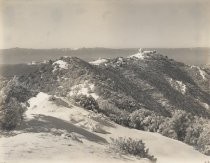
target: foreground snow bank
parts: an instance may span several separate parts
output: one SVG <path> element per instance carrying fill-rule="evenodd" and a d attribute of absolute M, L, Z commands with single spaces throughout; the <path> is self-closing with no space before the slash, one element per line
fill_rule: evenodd
<path fill-rule="evenodd" d="M 113 128 L 108 131 L 112 133 L 112 137 L 119 137 L 119 135 L 122 137 L 131 137 L 134 139 L 140 139 L 144 141 L 142 142 L 145 142 L 147 148 L 149 148 L 150 153 L 156 157 L 157 159 L 157 163 L 203 163 L 206 161 L 210 160 L 210 157 L 204 155 L 197 151 L 192 147 L 179 141 L 168 138 L 157 133 L 154 133 L 142 131 L 139 130 L 126 128 L 121 126 L 117 126 L 117 130 L 113 129 Z"/>
<path fill-rule="evenodd" d="M 135 162 L 140 161 L 134 158 L 128 158 L 132 160 L 126 161 L 129 159 L 125 157 L 125 161 L 118 156 L 115 157 L 113 154 L 105 153 L 105 149 L 102 145 L 94 143 L 88 142 L 82 142 L 84 143 L 77 142 L 67 137 L 67 138 L 60 136 L 53 135 L 48 133 L 23 133 L 16 136 L 8 138 L 1 138 L 0 147 L 0 162 L 17 163 L 29 162 L 43 163 L 47 162 L 54 163 L 88 163 L 86 162 L 95 163 L 104 163 L 108 162 L 113 163 L 117 162 L 121 163 L 130 162 Z M 147 160 L 143 159 L 139 163 L 149 163 Z"/>
<path fill-rule="evenodd" d="M 35 116 L 40 114 L 43 115 L 56 117 L 64 120 L 69 121 L 70 120 L 70 116 L 71 112 L 72 111 L 70 107 L 60 106 L 56 105 L 53 101 L 49 101 L 49 100 L 51 96 L 45 93 L 41 92 L 37 95 L 37 96 L 30 99 L 29 100 L 30 107 L 28 109 L 25 113 L 25 118 L 28 119 L 33 119 L 34 117 Z"/>
<path fill-rule="evenodd" d="M 103 163 L 107 162 L 114 163 L 129 163 L 133 162 L 140 163 L 149 163 L 149 160 L 145 159 L 141 159 L 128 155 L 124 155 L 114 152 L 109 149 L 109 143 L 112 143 L 110 138 L 127 137 L 131 137 L 132 139 L 143 140 L 147 148 L 149 148 L 149 153 L 153 155 L 157 158 L 157 163 L 203 163 L 206 161 L 210 161 L 210 157 L 204 155 L 193 149 L 194 148 L 183 143 L 163 136 L 157 133 L 152 133 L 124 127 L 116 124 L 112 122 L 107 118 L 102 115 L 94 113 L 72 105 L 70 107 L 66 106 L 57 106 L 54 101 L 49 101 L 50 95 L 40 92 L 37 96 L 32 98 L 29 100 L 30 106 L 26 113 L 26 123 L 32 123 L 36 130 L 36 125 L 48 123 L 49 124 L 41 127 L 49 127 L 45 132 L 37 130 L 34 131 L 26 132 L 28 130 L 19 131 L 16 136 L 7 137 L 1 136 L 0 139 L 0 162 L 22 162 L 34 162 L 38 163 L 42 162 L 83 163 L 89 162 L 93 163 L 98 162 Z M 39 121 L 34 118 L 38 115 L 43 115 L 44 118 Z M 37 129 L 41 128 L 37 125 Z"/>

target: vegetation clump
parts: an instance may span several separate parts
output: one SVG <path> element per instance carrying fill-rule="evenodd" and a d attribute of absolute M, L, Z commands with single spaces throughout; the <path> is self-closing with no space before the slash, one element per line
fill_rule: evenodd
<path fill-rule="evenodd" d="M 99 108 L 98 104 L 94 98 L 90 95 L 90 96 L 79 94 L 80 95 L 75 95 L 73 98 L 75 104 L 82 107 L 86 109 L 95 111 L 99 110 Z"/>
<path fill-rule="evenodd" d="M 16 77 L 13 78 L 13 79 L 8 82 L 6 86 L 1 89 L 0 94 L 0 128 L 6 130 L 11 130 L 13 129 L 20 124 L 23 118 L 23 114 L 25 111 L 28 105 L 27 100 L 31 97 L 31 93 L 25 87 L 19 83 Z"/>
<path fill-rule="evenodd" d="M 120 137 L 116 139 L 111 138 L 111 145 L 113 149 L 123 153 L 132 155 L 137 156 L 141 158 L 147 158 L 153 162 L 155 163 L 157 160 L 154 156 L 149 154 L 149 149 L 146 149 L 145 144 L 142 140 L 135 140 L 131 138 L 124 138 Z"/>

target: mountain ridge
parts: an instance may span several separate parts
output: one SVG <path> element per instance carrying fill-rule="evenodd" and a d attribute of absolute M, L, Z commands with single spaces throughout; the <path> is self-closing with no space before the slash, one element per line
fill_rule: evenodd
<path fill-rule="evenodd" d="M 121 110 L 126 110 L 126 112 L 132 112 L 142 107 L 155 112 L 159 115 L 169 117 L 173 114 L 173 110 L 179 109 L 184 110 L 194 115 L 198 115 L 204 117 L 209 117 L 209 109 L 205 108 L 209 106 L 209 94 L 199 87 L 197 85 L 192 78 L 187 75 L 181 70 L 180 72 L 179 67 L 185 67 L 184 64 L 176 62 L 161 55 L 150 55 L 148 59 L 143 60 L 135 58 L 121 58 L 110 59 L 109 62 L 103 63 L 99 65 L 92 65 L 76 57 L 63 57 L 59 59 L 69 64 L 67 69 L 58 68 L 54 72 L 55 64 L 54 64 L 57 60 L 48 62 L 40 65 L 41 68 L 34 73 L 28 75 L 20 78 L 21 82 L 29 83 L 28 88 L 42 91 L 47 89 L 54 93 L 64 96 L 68 96 L 72 86 L 81 84 L 85 82 L 93 83 L 95 86 L 94 91 L 104 100 L 114 105 Z M 176 89 L 173 88 L 169 80 L 166 80 L 165 74 L 166 66 L 165 62 L 170 65 L 167 73 L 173 77 L 169 79 L 175 84 L 175 88 L 180 86 L 179 82 L 183 82 L 187 90 L 186 94 L 182 94 L 180 88 Z M 143 89 L 147 87 L 152 87 L 147 90 Z M 209 89 L 206 86 L 205 89 Z"/>
<path fill-rule="evenodd" d="M 30 72 L 15 79 L 23 87 L 30 91 L 29 97 L 23 99 L 27 99 L 37 95 L 40 91 L 51 95 L 55 101 L 57 97 L 64 98 L 74 104 L 97 113 L 102 113 L 113 121 L 124 126 L 136 129 L 160 133 L 171 138 L 177 139 L 193 146 L 204 153 L 209 154 L 209 144 L 203 144 L 201 145 L 197 142 L 204 141 L 201 133 L 203 132 L 203 124 L 208 124 L 210 116 L 210 92 L 209 87 L 210 71 L 208 67 L 190 66 L 174 60 L 162 55 L 155 51 L 140 51 L 133 55 L 125 57 L 119 57 L 108 59 L 104 59 L 103 62 L 88 62 L 78 58 L 65 56 L 55 60 L 50 60 L 43 63 L 34 64 L 38 67 Z M 14 93 L 15 89 L 10 92 Z M 200 130 L 193 130 L 197 128 Z"/>

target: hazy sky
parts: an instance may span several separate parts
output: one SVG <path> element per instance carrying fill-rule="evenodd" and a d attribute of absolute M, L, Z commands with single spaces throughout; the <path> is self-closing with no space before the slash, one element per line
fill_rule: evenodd
<path fill-rule="evenodd" d="M 207 46 L 210 47 L 210 5 L 209 0 L 0 0 L 0 48 L 20 47 L 33 48 L 56 48 L 69 47 L 73 48 L 82 47 L 111 47 L 115 48 L 122 47 L 201 47 Z"/>

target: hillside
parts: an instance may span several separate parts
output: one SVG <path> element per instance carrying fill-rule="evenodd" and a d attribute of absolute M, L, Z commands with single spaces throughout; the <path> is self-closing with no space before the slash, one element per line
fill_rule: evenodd
<path fill-rule="evenodd" d="M 83 89 L 79 87 L 89 87 L 93 85 L 92 91 L 100 96 L 100 100 L 105 100 L 115 104 L 119 109 L 131 112 L 141 107 L 151 110 L 163 116 L 171 116 L 173 110 L 180 109 L 190 113 L 204 117 L 209 117 L 210 115 L 209 107 L 210 103 L 209 86 L 209 72 L 205 69 L 190 66 L 180 63 L 158 54 L 149 54 L 143 59 L 134 57 L 110 59 L 98 65 L 91 64 L 75 57 L 63 57 L 56 61 L 50 61 L 46 63 L 40 64 L 39 69 L 33 73 L 20 77 L 20 81 L 25 83 L 27 87 L 35 91 L 42 91 L 63 96 L 69 96 L 73 87 L 78 87 L 78 89 Z"/>
<path fill-rule="evenodd" d="M 20 127 L 9 134 L 14 136 L 0 138 L 0 161 L 5 162 L 44 162 L 48 161 L 53 162 L 76 162 L 80 163 L 87 162 L 117 162 L 122 163 L 127 162 L 150 163 L 150 160 L 136 158 L 130 155 L 116 153 L 110 148 L 111 138 L 126 137 L 130 137 L 134 139 L 140 139 L 144 141 L 149 149 L 149 153 L 153 154 L 157 159 L 157 163 L 177 163 L 175 162 L 184 163 L 203 163 L 209 160 L 210 158 L 203 155 L 189 146 L 178 141 L 170 139 L 159 134 L 131 129 L 116 124 L 101 114 L 98 114 L 73 105 L 68 102 L 69 106 L 59 105 L 54 101 L 49 101 L 50 95 L 41 92 L 37 96 L 32 98 L 29 100 L 30 106 L 24 115 L 25 119 L 21 127 Z M 62 98 L 63 101 L 67 100 Z"/>
<path fill-rule="evenodd" d="M 36 64 L 24 74 L 10 80 L 2 78 L 5 82 L 1 85 L 0 118 L 0 122 L 2 129 L 12 130 L 16 129 L 14 136 L 6 138 L 2 137 L 6 144 L 14 142 L 11 146 L 18 146 L 16 141 L 26 137 L 33 137 L 33 140 L 23 141 L 22 144 L 28 144 L 40 142 L 46 143 L 45 139 L 49 139 L 50 145 L 49 149 L 50 153 L 57 153 L 54 146 L 59 146 L 58 150 L 65 149 L 63 154 L 58 157 L 61 158 L 66 157 L 66 153 L 72 153 L 69 156 L 75 157 L 75 161 L 79 161 L 80 156 L 76 152 L 81 151 L 85 157 L 93 152 L 93 159 L 91 156 L 90 161 L 97 160 L 110 157 L 110 161 L 139 161 L 139 158 L 126 155 L 124 159 L 109 153 L 110 151 L 108 147 L 111 143 L 110 137 L 115 138 L 122 136 L 140 139 L 144 141 L 149 150 L 158 160 L 158 162 L 176 162 L 175 159 L 180 159 L 180 162 L 203 162 L 210 158 L 198 152 L 199 151 L 210 156 L 210 143 L 209 139 L 210 133 L 210 87 L 209 83 L 210 77 L 210 70 L 208 66 L 191 66 L 174 60 L 160 54 L 155 51 L 146 51 L 140 50 L 135 54 L 125 57 L 109 58 L 105 58 L 89 62 L 83 60 L 76 57 L 62 57 L 58 59 Z M 27 159 L 37 156 L 35 150 L 43 150 L 39 144 L 30 150 L 24 152 L 21 147 L 18 148 L 19 152 L 15 153 L 9 147 L 3 146 L 7 150 L 3 154 L 7 158 L 11 155 L 20 157 L 20 153 Z M 71 149 L 65 146 L 60 146 L 60 144 L 68 144 L 67 139 L 72 140 Z M 50 159 L 49 155 L 43 153 L 41 160 Z M 141 162 L 148 162 L 147 158 Z M 81 146 L 80 140 L 85 143 Z M 165 144 L 164 148 L 160 143 Z M 5 131 L 1 133 L 9 134 Z M 47 145 L 42 148 L 48 148 Z M 176 151 L 179 149 L 180 153 Z"/>

